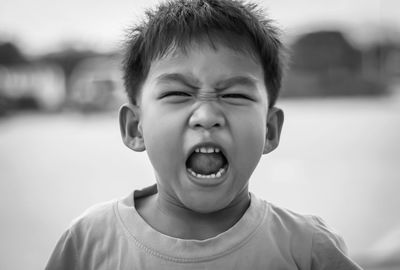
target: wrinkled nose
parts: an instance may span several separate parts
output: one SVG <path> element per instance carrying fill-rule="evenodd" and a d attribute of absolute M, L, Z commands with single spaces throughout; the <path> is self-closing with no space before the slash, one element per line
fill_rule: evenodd
<path fill-rule="evenodd" d="M 224 116 L 221 111 L 218 107 L 218 105 L 213 102 L 200 102 L 194 110 L 189 120 L 189 126 L 192 128 L 198 128 L 211 129 L 217 127 L 221 127 L 225 126 L 226 121 Z"/>

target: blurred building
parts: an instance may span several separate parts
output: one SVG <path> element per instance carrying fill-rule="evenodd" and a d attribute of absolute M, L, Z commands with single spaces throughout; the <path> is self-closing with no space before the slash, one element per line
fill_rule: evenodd
<path fill-rule="evenodd" d="M 347 39 L 340 31 L 318 31 L 303 35 L 294 42 L 291 47 L 291 51 L 290 68 L 284 82 L 283 96 L 297 96 L 301 97 L 318 96 L 345 96 L 368 95 L 381 95 L 386 93 L 387 84 L 386 75 L 390 70 L 382 71 L 382 65 L 386 65 L 380 57 L 374 57 L 372 50 L 363 50 L 354 46 Z M 397 67 L 389 67 L 392 69 Z"/>
<path fill-rule="evenodd" d="M 66 97 L 65 78 L 64 73 L 59 65 L 51 63 L 39 61 L 34 61 L 27 59 L 15 44 L 11 42 L 0 42 L 0 115 L 12 111 L 23 109 L 40 109 L 48 111 L 59 110 L 63 105 Z"/>
<path fill-rule="evenodd" d="M 25 107 L 42 109 L 48 111 L 52 111 L 60 109 L 63 106 L 66 95 L 65 82 L 65 77 L 63 72 L 60 67 L 50 64 L 22 64 L 9 66 L 0 65 L 0 96 L 2 111 L 5 111 L 7 108 L 12 109 L 19 109 Z"/>
<path fill-rule="evenodd" d="M 364 51 L 364 70 L 365 76 L 372 77 L 378 76 L 389 84 L 393 84 L 400 85 L 400 45 L 393 42 L 395 41 L 383 40 L 375 44 L 374 44 Z"/>
<path fill-rule="evenodd" d="M 102 56 L 88 57 L 79 62 L 73 69 L 69 78 L 68 87 L 69 85 L 69 104 L 83 111 L 91 111 L 117 109 L 126 99 L 122 80 L 122 74 L 120 66 L 121 60 L 118 55 L 104 55 Z"/>
<path fill-rule="evenodd" d="M 43 56 L 35 60 L 26 59 L 14 44 L 8 42 L 0 44 L 0 114 L 12 109 L 35 108 L 51 111 L 62 109 L 66 106 L 72 109 L 85 112 L 117 109 L 126 99 L 122 80 L 121 63 L 121 56 L 117 53 L 103 54 L 89 50 L 81 50 L 66 48 L 61 51 Z M 376 38 L 359 43 L 347 39 L 354 37 L 335 30 L 325 30 L 302 34 L 290 43 L 290 62 L 288 71 L 283 82 L 282 97 L 343 96 L 383 95 L 400 89 L 400 45 L 397 39 Z"/>

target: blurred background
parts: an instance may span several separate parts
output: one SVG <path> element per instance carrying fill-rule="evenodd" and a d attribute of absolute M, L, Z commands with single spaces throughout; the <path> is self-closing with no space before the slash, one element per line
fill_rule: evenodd
<path fill-rule="evenodd" d="M 59 237 L 73 219 L 92 204 L 127 195 L 133 190 L 154 183 L 153 172 L 145 154 L 133 153 L 124 147 L 120 138 L 117 116 L 119 106 L 125 101 L 120 70 L 120 50 L 126 28 L 141 19 L 145 8 L 153 6 L 156 0 L 104 1 L 85 0 L 54 1 L 0 0 L 0 269 L 43 269 Z M 284 31 L 284 40 L 291 50 L 291 63 L 285 80 L 279 106 L 287 113 L 280 147 L 270 155 L 263 157 L 251 180 L 251 190 L 262 198 L 301 213 L 319 215 L 345 238 L 351 257 L 367 269 L 400 269 L 400 12 L 400 2 L 393 0 L 340 0 L 336 1 L 320 0 L 295 1 L 281 0 L 258 0 Z"/>

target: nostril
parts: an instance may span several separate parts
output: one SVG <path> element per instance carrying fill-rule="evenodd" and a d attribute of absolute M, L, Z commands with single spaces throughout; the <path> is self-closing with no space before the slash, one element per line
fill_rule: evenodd
<path fill-rule="evenodd" d="M 189 126 L 193 128 L 203 128 L 208 129 L 217 127 L 222 127 L 225 123 L 225 119 L 223 113 L 217 108 L 212 104 L 208 103 L 200 103 L 198 107 L 196 107 L 190 116 L 189 122 Z"/>
<path fill-rule="evenodd" d="M 223 126 L 223 121 L 219 121 L 214 119 L 203 119 L 205 120 L 196 121 L 196 123 L 190 125 L 193 126 L 191 127 L 198 128 L 210 129 L 213 128 L 219 128 Z"/>

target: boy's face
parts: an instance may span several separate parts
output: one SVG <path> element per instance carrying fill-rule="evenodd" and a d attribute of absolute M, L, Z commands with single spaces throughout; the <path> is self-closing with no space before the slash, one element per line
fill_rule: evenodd
<path fill-rule="evenodd" d="M 146 150 L 156 173 L 159 193 L 172 202 L 200 213 L 210 213 L 230 206 L 242 198 L 246 198 L 248 191 L 248 181 L 262 154 L 273 150 L 277 145 L 282 119 L 280 110 L 275 109 L 268 113 L 268 101 L 262 66 L 248 54 L 235 51 L 221 45 L 213 48 L 203 44 L 192 44 L 185 53 L 178 49 L 164 57 L 152 62 L 148 75 L 141 90 L 138 106 L 127 105 L 121 109 L 121 128 L 125 145 L 137 151 Z M 267 135 L 267 130 L 275 134 Z"/>

